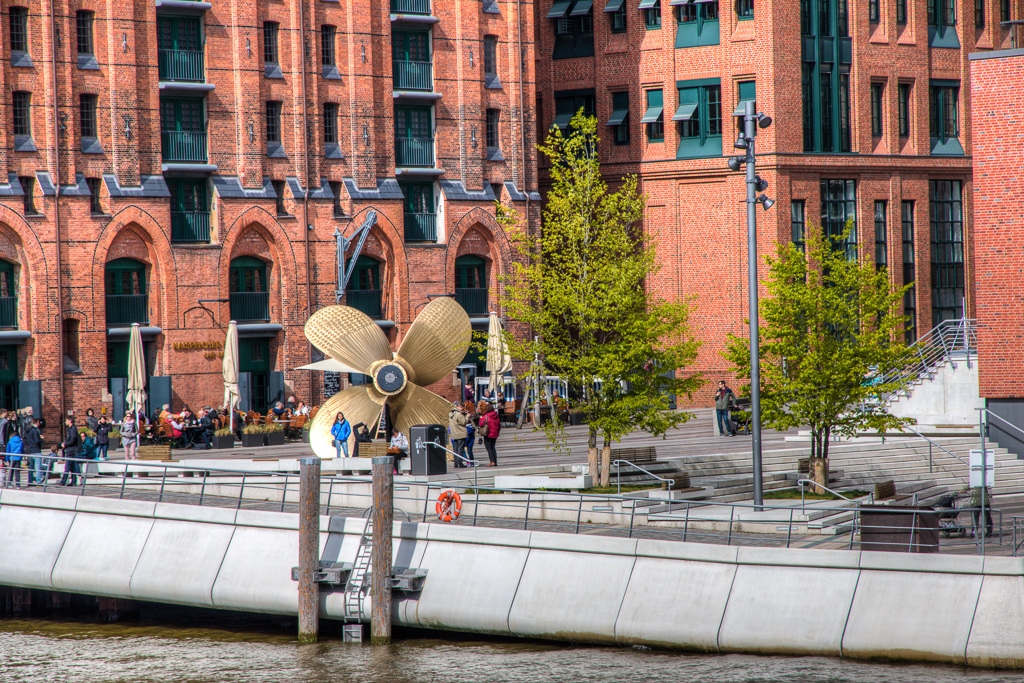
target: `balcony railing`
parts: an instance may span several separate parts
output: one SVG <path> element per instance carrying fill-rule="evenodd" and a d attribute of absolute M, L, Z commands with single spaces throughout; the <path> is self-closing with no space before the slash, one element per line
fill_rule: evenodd
<path fill-rule="evenodd" d="M 430 0 L 391 0 L 391 11 L 395 13 L 412 14 L 421 14 L 430 15 Z"/>
<path fill-rule="evenodd" d="M 432 63 L 415 61 L 393 61 L 393 72 L 394 90 L 413 90 L 432 91 Z"/>
<path fill-rule="evenodd" d="M 404 138 L 398 137 L 396 141 L 396 147 L 397 167 L 432 167 L 434 163 L 434 140 L 430 138 Z"/>
<path fill-rule="evenodd" d="M 0 297 L 0 328 L 14 328 L 18 327 L 17 303 L 17 297 Z"/>
<path fill-rule="evenodd" d="M 488 312 L 488 288 L 456 288 L 455 293 L 455 299 L 465 310 L 470 315 L 486 315 Z"/>
<path fill-rule="evenodd" d="M 346 299 L 347 305 L 360 311 L 372 318 L 378 318 L 382 317 L 382 296 L 383 290 L 346 290 Z"/>
<path fill-rule="evenodd" d="M 210 211 L 171 211 L 172 242 L 210 242 Z"/>
<path fill-rule="evenodd" d="M 129 325 L 133 323 L 148 324 L 148 294 L 137 294 L 135 295 L 106 295 L 106 322 L 108 326 L 117 325 Z"/>
<path fill-rule="evenodd" d="M 230 292 L 230 318 L 237 321 L 264 321 L 269 320 L 269 292 Z"/>
<path fill-rule="evenodd" d="M 207 158 L 207 133 L 203 131 L 162 131 L 162 157 L 164 161 L 173 162 L 205 162 Z"/>
<path fill-rule="evenodd" d="M 404 214 L 404 233 L 406 241 L 425 241 L 436 242 L 437 238 L 436 229 L 436 219 L 437 217 L 435 213 L 407 213 Z"/>
<path fill-rule="evenodd" d="M 183 50 L 160 50 L 158 54 L 159 78 L 165 81 L 203 81 L 205 77 L 204 72 L 204 55 L 203 51 Z"/>

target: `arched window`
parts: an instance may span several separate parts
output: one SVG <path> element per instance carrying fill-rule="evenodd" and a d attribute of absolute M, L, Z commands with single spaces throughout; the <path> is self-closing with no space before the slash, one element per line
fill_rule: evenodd
<path fill-rule="evenodd" d="M 467 255 L 457 258 L 455 262 L 455 289 L 456 299 L 470 315 L 486 315 L 488 311 L 488 291 L 486 275 L 486 261 L 480 256 Z"/>
<path fill-rule="evenodd" d="M 145 263 L 129 258 L 120 258 L 107 263 L 105 269 L 106 315 L 107 326 L 129 325 L 133 323 L 148 324 L 148 299 Z"/>
<path fill-rule="evenodd" d="M 251 256 L 244 256 L 232 259 L 229 271 L 229 290 L 231 319 L 238 321 L 258 321 L 269 320 L 269 291 L 267 279 L 267 262 Z"/>
<path fill-rule="evenodd" d="M 347 305 L 361 311 L 372 318 L 380 318 L 382 314 L 382 291 L 380 275 L 380 262 L 372 257 L 361 255 L 357 260 L 351 277 L 346 288 L 346 301 Z"/>
<path fill-rule="evenodd" d="M 15 264 L 5 260 L 0 260 L 0 328 L 14 328 L 18 327 L 17 302 L 17 285 Z"/>

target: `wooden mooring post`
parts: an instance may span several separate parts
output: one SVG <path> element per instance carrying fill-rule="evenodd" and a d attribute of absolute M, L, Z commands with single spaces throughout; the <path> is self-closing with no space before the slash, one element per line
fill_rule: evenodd
<path fill-rule="evenodd" d="M 394 457 L 389 456 L 372 458 L 373 501 L 372 518 L 371 580 L 371 645 L 390 644 L 392 629 L 392 591 L 391 586 L 392 572 L 393 486 Z"/>
<path fill-rule="evenodd" d="M 298 580 L 299 586 L 299 632 L 298 637 L 300 644 L 317 642 L 319 629 L 319 591 L 316 575 L 319 569 L 319 505 L 321 462 L 318 457 L 300 458 L 299 564 Z"/>

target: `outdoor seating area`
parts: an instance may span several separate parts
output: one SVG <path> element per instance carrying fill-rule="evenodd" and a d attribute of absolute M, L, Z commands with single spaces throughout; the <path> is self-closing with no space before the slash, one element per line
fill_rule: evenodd
<path fill-rule="evenodd" d="M 306 414 L 294 413 L 289 408 L 279 417 L 272 410 L 264 414 L 254 411 L 236 412 L 233 429 L 228 415 L 220 413 L 211 418 L 214 432 L 211 447 L 215 449 L 231 448 L 239 442 L 246 447 L 283 444 L 287 441 L 308 440 L 308 428 L 319 406 L 314 406 Z M 140 458 L 145 460 L 144 454 L 163 453 L 169 448 L 190 450 L 204 443 L 203 435 L 204 427 L 184 413 L 159 418 L 140 425 Z M 146 448 L 151 446 L 160 448 Z"/>

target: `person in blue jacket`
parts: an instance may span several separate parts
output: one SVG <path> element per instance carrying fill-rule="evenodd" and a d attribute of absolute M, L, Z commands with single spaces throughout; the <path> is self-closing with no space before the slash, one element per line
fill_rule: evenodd
<path fill-rule="evenodd" d="M 343 412 L 339 411 L 336 416 L 336 420 L 331 430 L 331 433 L 336 445 L 337 457 L 349 456 L 348 441 L 351 434 L 351 425 L 344 416 Z"/>
<path fill-rule="evenodd" d="M 12 485 L 17 488 L 21 489 L 21 467 L 23 451 L 23 440 L 15 429 L 9 438 L 7 442 L 6 450 L 8 455 L 8 464 L 10 469 L 8 485 Z"/>

